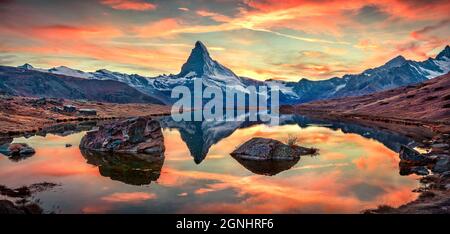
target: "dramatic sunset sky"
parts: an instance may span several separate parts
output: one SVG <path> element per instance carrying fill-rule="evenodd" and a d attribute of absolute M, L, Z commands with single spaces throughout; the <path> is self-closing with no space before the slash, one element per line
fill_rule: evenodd
<path fill-rule="evenodd" d="M 128 0 L 45 1 L 41 0 L 0 0 L 0 64 L 17 66 L 27 62 L 37 67 L 46 68 L 63 65 L 87 71 L 92 71 L 103 68 L 121 72 L 150 76 L 166 73 L 178 73 L 197 39 L 203 41 L 209 49 L 212 57 L 242 76 L 247 76 L 262 80 L 272 78 L 287 80 L 298 80 L 302 77 L 313 79 L 323 79 L 350 73 L 357 73 L 367 68 L 381 65 L 389 59 L 401 54 L 409 59 L 422 60 L 435 55 L 450 41 L 450 1 L 446 0 L 377 0 L 356 0 L 352 1 L 314 0 Z"/>

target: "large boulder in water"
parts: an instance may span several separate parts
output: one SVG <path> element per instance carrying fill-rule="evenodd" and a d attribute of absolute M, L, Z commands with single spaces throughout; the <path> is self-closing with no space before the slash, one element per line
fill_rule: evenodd
<path fill-rule="evenodd" d="M 32 156 L 34 153 L 35 155 L 35 150 L 31 147 L 29 146 L 25 143 L 14 143 L 8 144 L 10 143 L 6 143 L 2 145 L 0 145 L 0 153 L 6 155 L 6 156 L 17 157 L 25 157 Z"/>
<path fill-rule="evenodd" d="M 163 157 L 165 149 L 161 127 L 159 122 L 148 117 L 138 117 L 99 126 L 98 130 L 94 130 L 89 132 L 81 139 L 80 148 L 85 150 L 105 152 L 136 153 L 145 154 L 155 156 Z"/>
<path fill-rule="evenodd" d="M 311 148 L 307 148 L 295 145 L 288 145 L 281 142 L 277 140 L 265 138 L 256 137 L 246 142 L 231 153 L 232 156 L 237 158 L 251 160 L 293 160 L 303 155 L 311 154 L 315 154 L 317 150 Z"/>

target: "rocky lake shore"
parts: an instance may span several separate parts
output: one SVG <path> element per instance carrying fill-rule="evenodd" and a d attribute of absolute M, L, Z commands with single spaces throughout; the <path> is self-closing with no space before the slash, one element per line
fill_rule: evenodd
<path fill-rule="evenodd" d="M 153 116 L 166 115 L 170 114 L 170 107 L 153 104 L 123 104 L 99 102 L 94 102 L 82 100 L 73 100 L 49 98 L 34 98 L 0 95 L 0 136 L 11 136 L 35 133 L 59 123 L 115 119 L 140 116 Z"/>
<path fill-rule="evenodd" d="M 422 187 L 415 189 L 420 194 L 417 200 L 396 208 L 381 205 L 378 209 L 368 210 L 365 213 L 450 213 L 450 111 L 449 107 L 450 87 L 450 74 L 420 84 L 403 87 L 369 95 L 327 100 L 308 103 L 295 106 L 282 106 L 280 113 L 295 113 L 326 120 L 331 120 L 354 123 L 361 125 L 385 130 L 409 137 L 416 142 L 413 147 L 421 149 L 425 152 L 418 152 L 412 149 L 414 154 L 418 154 L 425 160 L 417 165 L 407 163 L 407 159 L 400 155 L 399 174 L 415 173 L 422 176 L 421 181 Z"/>
<path fill-rule="evenodd" d="M 328 120 L 336 120 L 344 122 L 356 123 L 365 126 L 377 128 L 404 135 L 414 139 L 416 143 L 415 147 L 424 150 L 424 152 L 418 153 L 423 157 L 429 159 L 425 164 L 420 165 L 425 168 L 425 173 L 415 173 L 423 177 L 420 180 L 422 186 L 413 191 L 420 194 L 418 198 L 414 201 L 396 208 L 390 207 L 382 204 L 376 209 L 362 211 L 365 213 L 411 213 L 415 214 L 436 213 L 450 213 L 450 148 L 449 144 L 450 140 L 450 126 L 440 121 L 423 121 L 403 119 L 393 119 L 367 115 L 363 116 L 357 115 L 345 114 L 337 112 L 328 112 L 302 109 L 293 111 L 293 108 L 284 108 L 283 113 L 299 113 L 307 116 L 311 116 Z M 399 165 L 399 173 L 402 174 L 405 169 L 402 165 L 402 159 Z"/>

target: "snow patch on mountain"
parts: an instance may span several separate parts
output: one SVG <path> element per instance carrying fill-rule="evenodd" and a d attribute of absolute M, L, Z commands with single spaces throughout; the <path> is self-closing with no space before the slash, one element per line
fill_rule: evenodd
<path fill-rule="evenodd" d="M 88 79 L 90 78 L 94 78 L 94 76 L 90 73 L 85 72 L 80 70 L 73 69 L 65 66 L 58 66 L 60 67 L 55 67 L 48 70 L 50 73 L 62 75 L 75 77 Z"/>

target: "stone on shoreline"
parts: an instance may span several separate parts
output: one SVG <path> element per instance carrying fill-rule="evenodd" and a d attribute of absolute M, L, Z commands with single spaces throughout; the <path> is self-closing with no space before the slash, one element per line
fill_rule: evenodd
<path fill-rule="evenodd" d="M 262 138 L 257 137 L 253 138 L 242 145 L 231 153 L 232 156 L 242 159 L 253 160 L 293 160 L 303 155 L 311 154 L 315 154 L 317 150 L 311 148 L 307 148 L 295 145 L 288 145 L 274 139 Z"/>
<path fill-rule="evenodd" d="M 424 166 L 414 166 L 416 167 L 411 167 L 411 172 L 417 175 L 422 175 L 422 176 L 426 175 L 430 174 L 429 173 L 428 169 Z"/>
<path fill-rule="evenodd" d="M 63 111 L 68 113 L 72 113 L 77 111 L 77 108 L 75 106 L 71 105 L 64 105 L 63 107 Z"/>
<path fill-rule="evenodd" d="M 405 145 L 401 145 L 400 147 L 399 156 L 401 160 L 401 163 L 405 164 L 418 165 L 425 165 L 431 162 L 432 160 L 424 156 L 417 151 Z"/>
<path fill-rule="evenodd" d="M 399 174 L 403 176 L 414 174 L 422 176 L 428 175 L 429 173 L 429 172 L 426 166 L 414 166 L 410 164 L 400 163 L 399 166 Z"/>
<path fill-rule="evenodd" d="M 41 192 L 52 188 L 59 185 L 53 183 L 45 182 L 41 182 L 43 183 L 38 183 L 27 186 L 24 186 L 16 188 L 9 188 L 3 185 L 0 185 L 0 196 L 7 198 L 4 200 L 0 198 L 0 214 L 39 214 L 43 213 L 43 209 L 36 203 L 32 199 L 34 193 Z"/>
<path fill-rule="evenodd" d="M 450 157 L 448 156 L 443 156 L 438 159 L 436 163 L 432 169 L 433 172 L 438 173 L 442 173 L 450 171 Z"/>
<path fill-rule="evenodd" d="M 137 117 L 99 126 L 98 130 L 94 130 L 89 132 L 81 139 L 80 148 L 83 149 L 104 152 L 139 153 L 162 157 L 163 157 L 165 149 L 161 127 L 159 122 L 148 117 Z"/>
<path fill-rule="evenodd" d="M 8 156 L 29 156 L 34 154 L 35 152 L 35 150 L 31 147 L 29 146 L 25 143 L 14 143 L 10 144 L 5 144 L 1 146 L 0 147 L 0 153 L 5 155 Z"/>
<path fill-rule="evenodd" d="M 19 206 L 8 200 L 0 200 L 0 214 L 42 214 L 43 212 L 42 208 L 38 205 L 34 203 Z"/>

